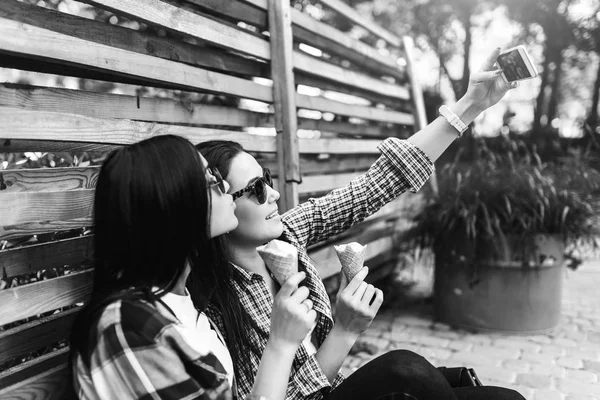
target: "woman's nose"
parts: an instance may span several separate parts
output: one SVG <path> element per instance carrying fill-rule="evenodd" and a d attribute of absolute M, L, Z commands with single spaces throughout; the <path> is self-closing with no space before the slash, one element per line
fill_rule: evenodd
<path fill-rule="evenodd" d="M 274 188 L 268 187 L 268 198 L 270 203 L 276 202 L 280 197 L 280 193 L 276 190 Z"/>

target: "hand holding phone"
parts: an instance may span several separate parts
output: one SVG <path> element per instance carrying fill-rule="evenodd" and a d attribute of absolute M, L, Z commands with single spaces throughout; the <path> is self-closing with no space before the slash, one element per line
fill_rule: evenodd
<path fill-rule="evenodd" d="M 538 76 L 538 73 L 532 60 L 529 54 L 524 46 L 520 45 L 501 52 L 496 61 L 498 65 L 503 71 L 502 76 L 506 82 L 514 82 L 533 78 Z"/>

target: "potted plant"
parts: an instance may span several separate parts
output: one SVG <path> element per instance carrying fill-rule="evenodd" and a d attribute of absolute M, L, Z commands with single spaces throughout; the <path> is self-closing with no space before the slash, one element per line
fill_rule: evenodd
<path fill-rule="evenodd" d="M 522 142 L 505 139 L 505 152 L 495 154 L 489 150 L 482 139 L 476 146 L 476 157 L 469 162 L 460 161 L 460 154 L 456 157 L 456 161 L 442 168 L 438 175 L 439 193 L 429 197 L 424 208 L 416 215 L 414 232 L 422 245 L 431 246 L 435 254 L 434 308 L 437 319 L 450 324 L 468 329 L 512 332 L 540 332 L 554 327 L 558 322 L 561 308 L 563 269 L 567 262 L 576 267 L 577 261 L 571 254 L 572 250 L 582 245 L 598 246 L 597 240 L 600 235 L 600 173 L 589 167 L 582 157 L 564 157 L 551 162 L 543 163 L 534 148 L 529 150 Z"/>

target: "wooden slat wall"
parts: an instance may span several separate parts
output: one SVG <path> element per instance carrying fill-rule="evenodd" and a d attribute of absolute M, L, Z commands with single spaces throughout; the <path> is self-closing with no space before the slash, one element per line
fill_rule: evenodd
<path fill-rule="evenodd" d="M 0 153 L 36 152 L 92 154 L 100 161 L 109 151 L 155 135 L 176 134 L 196 142 L 213 139 L 237 140 L 275 174 L 280 191 L 285 192 L 279 208 L 283 210 L 312 196 L 319 196 L 365 172 L 378 156 L 377 144 L 387 136 L 408 137 L 423 120 L 419 87 L 411 79 L 411 71 L 399 67 L 398 57 L 405 57 L 402 40 L 363 19 L 338 0 L 323 0 L 319 2 L 387 42 L 390 55 L 300 11 L 274 0 L 81 0 L 89 5 L 149 27 L 122 26 L 13 0 L 0 1 L 0 67 L 121 84 L 121 93 L 101 93 L 91 90 L 36 86 L 19 81 L 0 83 Z M 83 232 L 92 224 L 93 197 L 99 165 L 35 169 L 19 168 L 0 171 L 0 279 L 9 282 L 37 277 L 28 284 L 0 289 L 0 324 L 10 329 L 0 330 L 0 365 L 65 340 L 78 309 L 71 307 L 85 301 L 91 290 L 93 234 Z M 400 198 L 346 233 L 309 249 L 324 279 L 337 273 L 340 267 L 331 244 L 355 241 L 368 245 L 367 261 L 372 277 L 385 275 L 395 264 L 399 219 L 411 198 Z M 0 372 L 0 399 L 39 399 L 68 398 L 66 362 L 67 347 Z M 208 104 L 190 99 L 210 96 L 222 98 L 222 104 Z M 252 111 L 252 100 L 262 105 L 260 111 Z M 306 53 L 304 44 L 321 53 Z M 171 99 L 153 95 L 160 91 Z M 19 248 L 19 242 L 31 243 Z"/>

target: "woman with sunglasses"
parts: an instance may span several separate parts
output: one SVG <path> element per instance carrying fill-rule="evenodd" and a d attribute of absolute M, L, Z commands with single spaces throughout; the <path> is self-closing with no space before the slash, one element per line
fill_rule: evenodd
<path fill-rule="evenodd" d="M 227 192 L 230 186 L 208 167 L 206 161 L 187 139 L 169 135 L 152 138 L 115 151 L 103 163 L 96 188 L 94 210 L 95 235 L 94 240 L 95 267 L 93 292 L 89 303 L 79 314 L 74 324 L 71 337 L 71 363 L 76 393 L 80 399 L 192 399 L 230 400 L 235 392 L 231 357 L 220 336 L 202 310 L 214 293 L 220 291 L 229 278 L 221 265 L 228 264 L 219 236 L 237 227 L 238 222 L 234 214 L 235 203 Z M 316 316 L 308 296 L 307 287 L 298 287 L 305 273 L 297 273 L 285 283 L 275 298 L 270 323 L 272 330 L 258 369 L 252 390 L 239 399 L 258 399 L 283 400 L 294 355 L 302 340 L 313 326 Z M 238 299 L 231 297 L 229 307 L 242 309 Z"/>
<path fill-rule="evenodd" d="M 351 181 L 348 186 L 337 189 L 323 197 L 309 200 L 280 216 L 276 203 L 280 194 L 273 189 L 270 173 L 237 143 L 221 141 L 201 143 L 197 147 L 212 165 L 216 166 L 230 184 L 230 192 L 235 200 L 239 226 L 227 235 L 233 270 L 231 282 L 252 320 L 248 322 L 226 306 L 226 300 L 211 304 L 207 311 L 224 331 L 227 343 L 231 345 L 241 393 L 247 393 L 252 386 L 254 374 L 269 334 L 268 316 L 272 307 L 271 297 L 280 290 L 255 248 L 275 238 L 292 244 L 298 249 L 300 269 L 307 272 L 307 284 L 314 307 L 318 314 L 316 326 L 310 337 L 305 340 L 296 355 L 286 399 L 367 400 L 404 392 L 419 399 L 524 399 L 518 393 L 500 388 L 484 387 L 452 389 L 438 370 L 420 356 L 408 351 L 392 351 L 368 363 L 345 380 L 339 372 L 343 362 L 358 337 L 371 323 L 383 301 L 382 291 L 363 281 L 368 272 L 366 267 L 350 282 L 339 290 L 334 321 L 324 285 L 306 251 L 307 247 L 341 233 L 372 214 L 407 190 L 415 192 L 426 182 L 433 170 L 433 163 L 457 136 L 456 128 L 447 119 L 439 118 L 431 124 L 405 141 L 393 138 L 388 139 L 379 146 L 382 155 L 365 174 Z M 500 100 L 511 86 L 505 83 L 492 65 L 499 54 L 497 49 L 490 56 L 481 70 L 472 76 L 467 94 L 451 108 L 465 124 L 469 124 L 479 113 Z M 241 332 L 236 331 L 235 325 L 243 325 Z M 236 351 L 246 348 L 250 351 Z"/>

